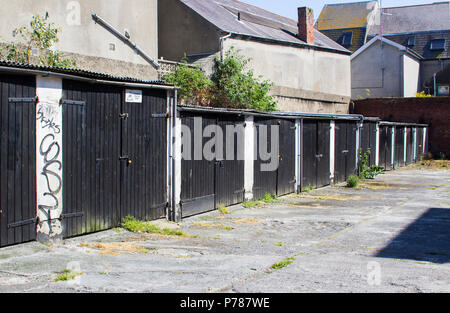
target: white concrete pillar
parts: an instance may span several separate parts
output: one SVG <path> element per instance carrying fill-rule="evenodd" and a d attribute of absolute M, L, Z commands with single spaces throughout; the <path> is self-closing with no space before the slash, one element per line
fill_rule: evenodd
<path fill-rule="evenodd" d="M 404 145 L 403 149 L 404 153 L 403 158 L 404 156 L 404 160 L 403 160 L 405 165 L 406 165 L 407 157 L 407 139 L 408 141 L 407 134 L 407 127 L 404 127 L 403 132 L 404 139 L 403 141 Z"/>
<path fill-rule="evenodd" d="M 334 183 L 335 169 L 335 147 L 336 129 L 336 125 L 334 120 L 333 119 L 330 123 L 330 179 L 332 183 Z"/>
<path fill-rule="evenodd" d="M 417 127 L 413 128 L 413 158 L 414 162 L 417 162 L 418 158 L 417 153 L 417 128 L 415 128 Z"/>
<path fill-rule="evenodd" d="M 254 177 L 254 163 L 256 158 L 255 153 L 255 126 L 253 117 L 250 116 L 245 118 L 245 149 L 244 153 L 245 157 L 244 164 L 244 182 L 245 196 L 245 200 L 252 200 L 254 197 L 253 193 Z"/>
<path fill-rule="evenodd" d="M 172 153 L 173 157 L 172 166 L 173 176 L 172 185 L 173 183 L 172 191 L 173 205 L 172 203 L 173 217 L 174 221 L 178 222 L 182 220 L 181 201 L 181 188 L 182 176 L 181 172 L 182 156 L 182 119 L 176 116 L 173 119 L 175 125 L 173 131 L 173 140 L 174 140 Z"/>
<path fill-rule="evenodd" d="M 428 130 L 427 128 L 423 128 L 423 148 L 424 154 L 427 154 L 428 152 L 428 147 L 427 142 L 428 142 L 427 138 L 428 134 Z"/>
<path fill-rule="evenodd" d="M 357 124 L 356 131 L 356 161 L 355 159 L 356 164 L 356 168 L 359 169 L 360 161 L 361 157 L 364 157 L 359 154 L 361 153 L 360 140 L 361 140 L 360 135 L 361 135 L 360 131 L 362 127 L 362 123 L 358 122 Z"/>
<path fill-rule="evenodd" d="M 391 134 L 392 138 L 391 149 L 391 166 L 394 167 L 395 161 L 395 132 L 396 128 L 395 127 L 391 127 Z"/>
<path fill-rule="evenodd" d="M 295 123 L 295 175 L 295 179 L 296 183 L 295 184 L 295 188 L 296 192 L 300 192 L 301 175 L 300 171 L 301 159 L 300 160 L 301 154 L 301 120 L 296 120 Z"/>
<path fill-rule="evenodd" d="M 379 166 L 379 162 L 380 146 L 380 128 L 378 123 L 377 122 L 376 129 L 376 139 L 375 156 L 375 165 L 378 166 Z"/>
<path fill-rule="evenodd" d="M 39 222 L 37 226 L 37 240 L 43 242 L 58 239 L 62 239 L 62 226 L 60 218 L 63 212 L 63 146 L 62 142 L 63 124 L 62 126 L 63 114 L 62 107 L 60 103 L 62 96 L 62 79 L 51 77 L 36 76 L 36 93 L 38 98 L 36 124 L 36 161 L 37 215 Z"/>

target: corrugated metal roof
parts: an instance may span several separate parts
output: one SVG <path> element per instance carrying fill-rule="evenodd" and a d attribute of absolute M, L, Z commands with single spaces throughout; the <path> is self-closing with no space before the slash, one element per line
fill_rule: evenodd
<path fill-rule="evenodd" d="M 275 14 L 254 6 L 235 0 L 179 0 L 221 30 L 226 32 L 257 37 L 284 42 L 294 43 L 306 45 L 306 43 L 297 37 L 298 32 L 297 21 Z M 348 52 L 346 49 L 315 29 L 315 46 Z M 241 19 L 238 19 L 238 12 L 240 13 Z"/>
<path fill-rule="evenodd" d="M 0 67 L 15 68 L 28 70 L 33 71 L 39 71 L 48 72 L 71 75 L 87 78 L 94 79 L 113 81 L 124 82 L 129 83 L 148 84 L 166 86 L 174 86 L 161 80 L 143 80 L 135 78 L 129 77 L 121 77 L 103 73 L 89 71 L 87 70 L 70 68 L 58 67 L 53 67 L 31 64 L 16 63 L 3 60 L 0 60 Z"/>

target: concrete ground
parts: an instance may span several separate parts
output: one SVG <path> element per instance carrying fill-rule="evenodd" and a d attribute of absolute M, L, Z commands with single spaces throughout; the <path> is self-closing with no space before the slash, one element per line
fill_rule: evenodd
<path fill-rule="evenodd" d="M 180 225 L 166 224 L 173 228 L 179 228 L 191 237 L 170 237 L 113 230 L 68 240 L 51 246 L 38 243 L 32 243 L 0 249 L 0 292 L 165 292 L 186 293 L 224 292 L 267 293 L 324 292 L 450 292 L 450 170 L 400 170 L 382 175 L 356 189 L 334 186 L 299 195 L 292 195 L 281 198 L 278 202 L 247 209 L 240 205 L 229 208 L 230 214 L 214 212 L 184 220 Z M 55 282 L 59 272 L 67 268 L 81 272 L 74 280 Z M 271 266 L 281 261 L 287 261 L 272 269 Z"/>

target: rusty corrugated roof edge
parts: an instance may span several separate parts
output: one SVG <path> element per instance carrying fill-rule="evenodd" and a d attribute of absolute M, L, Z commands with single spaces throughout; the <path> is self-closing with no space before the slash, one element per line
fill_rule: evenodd
<path fill-rule="evenodd" d="M 39 71 L 52 73 L 57 74 L 73 75 L 90 79 L 95 79 L 127 83 L 146 84 L 173 87 L 175 86 L 166 82 L 162 80 L 143 80 L 141 79 L 123 76 L 116 76 L 109 74 L 91 71 L 82 69 L 61 67 L 55 67 L 32 64 L 20 63 L 12 62 L 4 60 L 0 60 L 0 70 L 1 67 L 13 69 L 22 69 L 26 71 Z"/>

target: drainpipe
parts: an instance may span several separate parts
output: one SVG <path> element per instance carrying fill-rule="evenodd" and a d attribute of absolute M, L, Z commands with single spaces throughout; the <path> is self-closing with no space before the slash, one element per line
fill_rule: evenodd
<path fill-rule="evenodd" d="M 95 13 L 91 15 L 93 20 L 105 28 L 122 41 L 133 49 L 140 55 L 148 62 L 152 64 L 156 69 L 160 69 L 160 64 L 148 55 L 135 44 L 117 30 L 111 25 L 107 22 L 98 16 Z"/>
<path fill-rule="evenodd" d="M 436 74 L 435 72 L 433 76 L 434 86 L 434 97 L 438 96 L 437 95 L 437 90 L 436 86 L 437 88 Z"/>
<path fill-rule="evenodd" d="M 229 38 L 230 38 L 232 34 L 230 32 L 229 34 L 224 36 L 220 37 L 220 59 L 222 63 L 224 59 L 224 41 Z"/>

